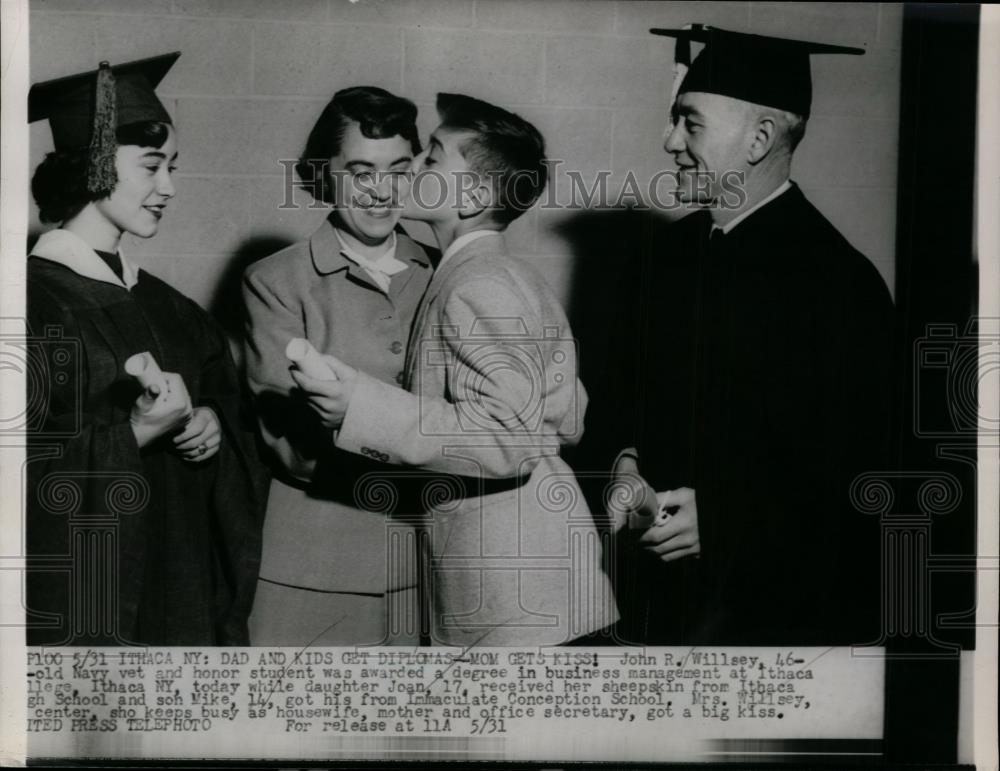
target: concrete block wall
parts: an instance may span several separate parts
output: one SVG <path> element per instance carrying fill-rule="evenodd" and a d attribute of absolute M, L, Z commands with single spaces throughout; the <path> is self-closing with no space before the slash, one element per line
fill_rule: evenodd
<path fill-rule="evenodd" d="M 795 160 L 794 177 L 827 215 L 876 265 L 893 286 L 901 7 L 893 4 L 732 3 L 518 0 L 31 0 L 31 78 L 41 80 L 95 67 L 101 58 L 119 62 L 174 50 L 184 53 L 159 90 L 179 127 L 180 158 L 176 198 L 154 240 L 130 239 L 123 247 L 145 267 L 223 316 L 243 264 L 309 234 L 324 216 L 303 192 L 295 193 L 298 209 L 282 209 L 287 186 L 279 159 L 295 159 L 320 111 L 335 89 L 363 83 L 384 87 L 417 102 L 424 138 L 435 123 L 434 96 L 437 91 L 462 91 L 512 108 L 537 124 L 548 140 L 549 155 L 587 178 L 609 169 L 612 198 L 630 170 L 641 183 L 672 165 L 661 144 L 671 83 L 672 41 L 648 34 L 648 27 L 702 22 L 737 30 L 806 38 L 866 47 L 864 57 L 817 57 L 814 67 L 814 113 Z M 560 228 L 574 212 L 533 210 L 512 226 L 509 241 L 516 252 L 539 265 L 561 298 L 571 300 L 575 254 Z M 31 128 L 31 160 L 36 165 L 52 145 L 46 124 Z M 430 238 L 426 227 L 409 227 L 417 237 Z M 565 177 L 557 175 L 558 191 L 567 190 Z"/>

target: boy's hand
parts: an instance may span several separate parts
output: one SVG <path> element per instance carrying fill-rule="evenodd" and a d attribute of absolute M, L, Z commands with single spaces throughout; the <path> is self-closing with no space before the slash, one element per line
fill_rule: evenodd
<path fill-rule="evenodd" d="M 335 357 L 330 355 L 321 356 L 337 376 L 337 380 L 320 380 L 307 376 L 294 366 L 289 369 L 293 379 L 306 396 L 311 408 L 317 413 L 323 426 L 329 429 L 335 429 L 340 427 L 346 414 L 357 380 L 357 370 L 345 364 Z"/>

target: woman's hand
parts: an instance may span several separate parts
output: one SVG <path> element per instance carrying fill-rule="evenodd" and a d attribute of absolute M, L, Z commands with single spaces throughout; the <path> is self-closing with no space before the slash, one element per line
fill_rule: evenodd
<path fill-rule="evenodd" d="M 181 428 L 193 414 L 190 398 L 182 377 L 176 373 L 165 372 L 163 376 L 166 390 L 161 392 L 158 386 L 152 385 L 138 397 L 133 405 L 129 419 L 133 433 L 140 449 L 164 435 Z"/>
<path fill-rule="evenodd" d="M 175 448 L 185 460 L 196 463 L 206 461 L 218 453 L 221 444 L 222 434 L 218 419 L 214 411 L 208 407 L 200 407 L 193 410 L 193 414 L 187 425 L 182 432 L 173 438 Z"/>

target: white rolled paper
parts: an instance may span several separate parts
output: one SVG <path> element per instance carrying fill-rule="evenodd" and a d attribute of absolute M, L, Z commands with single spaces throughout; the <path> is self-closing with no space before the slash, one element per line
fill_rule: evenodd
<path fill-rule="evenodd" d="M 662 524 L 661 517 L 665 512 L 658 511 L 655 490 L 643 479 L 641 485 L 641 499 L 636 507 L 629 512 L 629 528 L 646 530 L 655 524 Z"/>
<path fill-rule="evenodd" d="M 631 530 L 647 530 L 654 524 L 655 518 L 639 512 L 633 511 L 628 514 L 628 525 Z"/>
<path fill-rule="evenodd" d="M 302 373 L 311 378 L 319 380 L 338 380 L 337 376 L 320 354 L 310 342 L 303 338 L 292 338 L 286 347 L 286 356 Z"/>
<path fill-rule="evenodd" d="M 153 385 L 157 386 L 161 395 L 166 393 L 167 387 L 165 379 L 161 370 L 152 354 L 148 352 L 143 352 L 134 355 L 127 359 L 124 365 L 126 373 L 135 378 L 144 390 L 148 390 Z"/>

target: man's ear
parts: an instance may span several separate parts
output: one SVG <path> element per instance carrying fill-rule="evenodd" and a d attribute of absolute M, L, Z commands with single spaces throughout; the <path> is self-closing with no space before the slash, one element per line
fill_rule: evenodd
<path fill-rule="evenodd" d="M 493 192 L 491 187 L 482 180 L 472 188 L 462 192 L 462 205 L 459 211 L 459 215 L 460 219 L 469 219 L 477 216 L 492 207 L 493 203 Z"/>
<path fill-rule="evenodd" d="M 777 139 L 778 127 L 776 119 L 772 115 L 764 114 L 757 120 L 748 153 L 748 160 L 751 165 L 755 165 L 761 162 L 773 149 Z"/>

